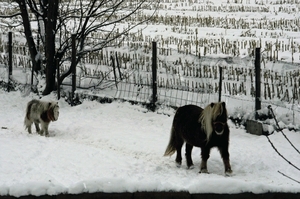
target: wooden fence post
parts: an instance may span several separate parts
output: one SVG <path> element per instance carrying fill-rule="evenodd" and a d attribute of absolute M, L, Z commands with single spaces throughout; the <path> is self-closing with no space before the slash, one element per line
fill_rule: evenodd
<path fill-rule="evenodd" d="M 156 108 L 157 96 L 157 43 L 153 41 L 152 44 L 152 87 L 153 87 L 152 99 L 151 108 L 153 112 Z"/>
<path fill-rule="evenodd" d="M 71 97 L 72 97 L 71 101 L 72 105 L 75 105 L 74 102 L 76 87 L 76 34 L 72 34 L 71 38 L 72 40 L 72 55 L 71 59 L 72 59 L 71 63 L 72 71 L 72 92 Z"/>
<path fill-rule="evenodd" d="M 255 88 L 255 94 L 256 92 L 255 99 L 255 112 L 256 110 L 255 118 L 258 119 L 258 116 L 257 111 L 261 109 L 261 77 L 260 79 L 261 67 L 260 63 L 261 55 L 260 48 L 256 48 L 255 55 Z"/>

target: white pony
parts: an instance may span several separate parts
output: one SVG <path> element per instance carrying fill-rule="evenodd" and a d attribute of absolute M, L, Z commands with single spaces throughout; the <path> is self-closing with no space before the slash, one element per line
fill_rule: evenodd
<path fill-rule="evenodd" d="M 34 123 L 36 128 L 36 130 L 41 136 L 45 131 L 45 136 L 49 136 L 48 127 L 50 122 L 53 121 L 57 121 L 57 120 L 59 116 L 59 109 L 58 102 L 51 101 L 51 102 L 34 99 L 27 103 L 26 113 L 24 121 L 25 128 L 27 129 L 30 134 L 32 133 L 31 129 L 32 123 Z M 39 124 L 40 123 L 41 123 L 41 128 L 43 129 L 40 129 Z"/>

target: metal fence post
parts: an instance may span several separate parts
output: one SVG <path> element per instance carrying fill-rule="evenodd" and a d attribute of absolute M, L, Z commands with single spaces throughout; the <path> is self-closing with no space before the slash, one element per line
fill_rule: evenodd
<path fill-rule="evenodd" d="M 71 63 L 72 71 L 72 96 L 70 97 L 72 97 L 71 101 L 73 106 L 75 104 L 74 101 L 75 97 L 76 85 L 76 34 L 72 34 L 71 39 L 72 37 L 72 55 L 71 59 L 72 59 Z"/>
<path fill-rule="evenodd" d="M 9 68 L 8 73 L 8 83 L 7 90 L 9 93 L 10 89 L 11 80 L 12 70 L 12 32 L 9 32 L 8 37 L 8 68 L 9 66 L 8 70 Z"/>
<path fill-rule="evenodd" d="M 261 67 L 260 62 L 261 56 L 260 52 L 261 50 L 260 48 L 256 48 L 255 55 L 255 94 L 256 92 L 255 99 L 255 110 L 256 114 L 255 115 L 255 119 L 258 119 L 258 116 L 257 111 L 261 109 L 261 79 L 260 75 L 261 71 Z"/>
<path fill-rule="evenodd" d="M 60 72 L 59 61 L 60 60 L 56 59 L 56 63 L 57 73 L 57 97 L 59 101 L 60 97 L 60 81 L 59 83 L 60 76 Z"/>
<path fill-rule="evenodd" d="M 219 102 L 221 102 L 221 98 L 222 88 L 222 68 L 220 65 L 219 70 L 220 74 L 218 75 L 220 75 L 219 84 Z"/>
<path fill-rule="evenodd" d="M 152 99 L 151 108 L 153 112 L 156 108 L 157 96 L 157 43 L 153 41 L 152 44 L 152 86 L 153 88 Z"/>
<path fill-rule="evenodd" d="M 115 85 L 117 90 L 118 88 L 118 84 L 117 80 L 116 71 L 115 61 L 113 55 L 111 55 L 111 59 L 113 70 L 115 81 Z"/>
<path fill-rule="evenodd" d="M 8 34 L 9 38 L 9 42 L 8 40 L 9 44 L 8 46 L 9 58 L 8 62 L 9 66 L 9 75 L 12 75 L 12 32 L 9 32 L 9 36 Z"/>

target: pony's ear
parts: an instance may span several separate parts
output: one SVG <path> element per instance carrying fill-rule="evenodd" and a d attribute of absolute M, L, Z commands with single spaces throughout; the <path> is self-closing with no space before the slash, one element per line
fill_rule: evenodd
<path fill-rule="evenodd" d="M 210 104 L 211 108 L 214 106 L 214 103 L 212 103 Z"/>
<path fill-rule="evenodd" d="M 225 102 L 222 102 L 222 106 L 225 107 L 226 106 Z"/>

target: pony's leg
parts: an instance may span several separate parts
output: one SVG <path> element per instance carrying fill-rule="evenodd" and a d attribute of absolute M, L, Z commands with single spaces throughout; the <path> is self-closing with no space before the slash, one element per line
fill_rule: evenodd
<path fill-rule="evenodd" d="M 27 117 L 26 115 L 24 121 L 25 129 L 27 129 L 29 134 L 33 133 L 32 132 L 32 129 L 31 131 L 32 124 L 33 122 L 27 118 Z"/>
<path fill-rule="evenodd" d="M 200 167 L 200 173 L 208 173 L 207 164 L 207 160 L 209 159 L 210 155 L 210 148 L 208 147 L 204 147 L 202 148 L 201 149 L 201 157 L 202 159 Z"/>
<path fill-rule="evenodd" d="M 35 122 L 34 122 L 37 133 L 40 133 L 39 123 Z"/>
<path fill-rule="evenodd" d="M 31 134 L 32 134 L 32 123 L 29 124 L 25 127 L 28 129 L 28 133 Z"/>
<path fill-rule="evenodd" d="M 49 124 L 49 123 L 42 122 L 41 124 L 42 128 L 41 136 L 43 133 L 44 132 L 45 132 L 45 136 L 49 136 L 48 128 Z"/>
<path fill-rule="evenodd" d="M 175 159 L 177 167 L 180 167 L 182 162 L 182 158 L 181 151 L 184 141 L 181 139 L 179 140 L 177 140 L 176 153 L 177 151 L 176 155 L 176 159 Z"/>
<path fill-rule="evenodd" d="M 188 169 L 190 169 L 194 168 L 194 165 L 191 157 L 191 153 L 193 148 L 193 145 L 186 143 L 186 155 L 185 153 L 186 157 L 187 165 Z"/>
<path fill-rule="evenodd" d="M 219 149 L 221 156 L 223 160 L 225 170 L 225 174 L 228 175 L 230 175 L 232 172 L 230 162 L 229 156 L 228 147 L 223 148 L 219 147 Z"/>

